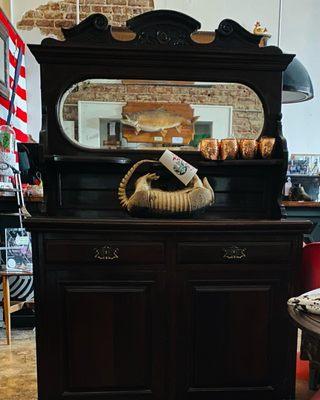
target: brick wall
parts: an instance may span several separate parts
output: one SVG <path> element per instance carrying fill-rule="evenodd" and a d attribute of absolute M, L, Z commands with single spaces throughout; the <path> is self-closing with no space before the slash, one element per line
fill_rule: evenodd
<path fill-rule="evenodd" d="M 64 0 L 55 2 L 50 1 L 46 4 L 37 7 L 26 12 L 17 24 L 18 29 L 23 30 L 31 30 L 35 28 L 39 28 L 42 34 L 46 36 L 54 36 L 62 40 L 61 27 L 67 28 L 76 24 L 76 0 Z M 123 26 L 127 20 L 137 15 L 154 9 L 153 0 L 80 0 L 80 20 L 84 19 L 88 16 L 94 13 L 101 13 L 106 15 L 111 25 L 116 26 Z"/>
<path fill-rule="evenodd" d="M 55 2 L 49 1 L 47 4 L 41 5 L 34 9 L 29 10 L 23 15 L 21 20 L 17 24 L 17 28 L 21 30 L 31 30 L 35 28 L 39 28 L 42 34 L 46 36 L 55 36 L 62 40 L 61 27 L 67 28 L 76 24 L 76 0 L 67 0 L 65 1 Z"/>
<path fill-rule="evenodd" d="M 210 88 L 156 85 L 114 84 L 93 84 L 83 83 L 78 86 L 77 90 L 73 90 L 67 97 L 64 108 L 64 119 L 75 121 L 77 127 L 78 115 L 78 101 L 101 101 L 124 102 L 134 101 L 149 102 L 164 102 L 194 104 L 222 105 L 233 107 L 233 134 L 237 137 L 254 137 L 260 134 L 264 121 L 262 105 L 257 95 L 249 88 L 243 85 L 237 84 L 228 84 L 216 85 Z"/>

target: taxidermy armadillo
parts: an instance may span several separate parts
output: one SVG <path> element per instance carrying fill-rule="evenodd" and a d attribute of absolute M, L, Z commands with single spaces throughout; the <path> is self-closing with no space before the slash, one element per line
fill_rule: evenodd
<path fill-rule="evenodd" d="M 185 118 L 179 115 L 168 111 L 162 108 L 155 110 L 149 110 L 124 114 L 121 121 L 123 124 L 131 126 L 135 128 L 137 135 L 140 131 L 151 132 L 162 132 L 166 133 L 167 129 L 174 128 L 180 133 L 183 125 L 188 126 L 192 126 L 199 117 L 194 117 L 190 119 Z"/>
<path fill-rule="evenodd" d="M 165 216 L 184 215 L 192 214 L 197 211 L 204 210 L 214 203 L 214 192 L 206 177 L 202 182 L 196 174 L 186 188 L 175 191 L 165 191 L 151 187 L 151 182 L 160 178 L 154 173 L 149 173 L 140 177 L 136 180 L 134 192 L 129 199 L 126 194 L 126 188 L 129 181 L 135 170 L 142 164 L 148 162 L 156 162 L 153 160 L 142 160 L 134 164 L 122 180 L 119 187 L 118 192 L 119 199 L 122 207 L 126 208 L 129 213 L 139 215 L 161 215 Z"/>

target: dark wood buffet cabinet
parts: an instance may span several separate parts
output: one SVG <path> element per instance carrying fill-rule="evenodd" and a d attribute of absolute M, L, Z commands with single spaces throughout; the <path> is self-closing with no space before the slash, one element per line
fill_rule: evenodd
<path fill-rule="evenodd" d="M 39 330 L 37 339 L 39 359 L 39 387 L 41 399 L 180 399 L 230 399 L 234 396 L 240 399 L 294 399 L 294 368 L 296 333 L 286 316 L 286 300 L 293 294 L 302 245 L 301 232 L 309 228 L 309 224 L 290 221 L 189 221 L 154 220 L 130 221 L 65 219 L 34 219 L 31 223 L 34 245 L 37 250 L 35 256 L 36 293 Z"/>
<path fill-rule="evenodd" d="M 65 33 L 65 42 L 49 39 L 31 49 L 41 65 L 44 112 L 44 161 L 43 170 L 47 211 L 45 216 L 26 220 L 25 225 L 32 232 L 37 324 L 37 352 L 39 400 L 85 399 L 116 400 L 232 400 L 272 400 L 294 399 L 295 382 L 296 331 L 287 317 L 286 300 L 297 293 L 303 235 L 312 225 L 307 221 L 287 221 L 282 218 L 280 203 L 281 189 L 286 175 L 287 157 L 286 143 L 281 131 L 281 92 L 282 72 L 293 58 L 275 47 L 259 47 L 261 38 L 249 33 L 233 21 L 224 20 L 215 32 L 215 41 L 210 44 L 196 44 L 189 36 L 201 26 L 198 22 L 182 14 L 169 11 L 154 11 L 128 21 L 128 27 L 137 34 L 132 42 L 121 42 L 111 37 L 111 29 L 103 15 L 93 15 Z M 89 149 L 71 141 L 63 131 L 57 110 L 66 89 L 77 81 L 94 78 L 194 80 L 243 83 L 255 90 L 262 102 L 265 118 L 262 135 L 276 138 L 273 159 L 214 161 L 204 161 L 197 151 L 180 151 L 181 156 L 196 166 L 201 176 L 207 176 L 216 193 L 216 203 L 202 217 L 185 219 L 150 219 L 129 217 L 121 208 L 117 198 L 117 187 L 129 165 L 142 158 L 159 158 L 158 151 L 123 149 Z M 162 169 L 156 162 L 153 168 Z"/>

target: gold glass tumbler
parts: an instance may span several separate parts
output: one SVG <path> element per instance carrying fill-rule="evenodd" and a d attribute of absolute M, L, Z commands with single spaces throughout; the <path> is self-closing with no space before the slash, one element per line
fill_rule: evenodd
<path fill-rule="evenodd" d="M 201 140 L 199 147 L 201 154 L 205 159 L 212 160 L 218 160 L 219 156 L 219 143 L 217 139 L 211 138 L 207 138 L 209 139 L 205 139 Z"/>
<path fill-rule="evenodd" d="M 231 159 L 235 159 L 237 158 L 238 150 L 238 144 L 236 139 L 231 138 L 229 139 L 222 139 L 220 143 L 220 157 L 222 160 Z"/>
<path fill-rule="evenodd" d="M 256 140 L 254 139 L 240 139 L 239 142 L 239 148 L 240 154 L 242 159 L 252 159 L 256 158 L 258 148 L 258 144 Z"/>
<path fill-rule="evenodd" d="M 275 138 L 267 137 L 261 137 L 259 141 L 259 149 L 261 157 L 265 159 L 271 158 L 273 151 L 275 143 Z"/>

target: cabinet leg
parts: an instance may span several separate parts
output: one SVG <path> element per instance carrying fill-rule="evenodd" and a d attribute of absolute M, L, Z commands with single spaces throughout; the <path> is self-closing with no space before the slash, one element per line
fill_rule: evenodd
<path fill-rule="evenodd" d="M 7 344 L 10 345 L 11 343 L 11 325 L 10 304 L 10 294 L 9 279 L 6 275 L 2 277 L 3 291 L 3 305 L 4 319 L 6 328 L 6 332 Z"/>
<path fill-rule="evenodd" d="M 309 364 L 309 389 L 314 391 L 317 390 L 320 376 L 320 372 L 319 367 L 318 365 L 310 361 Z"/>

